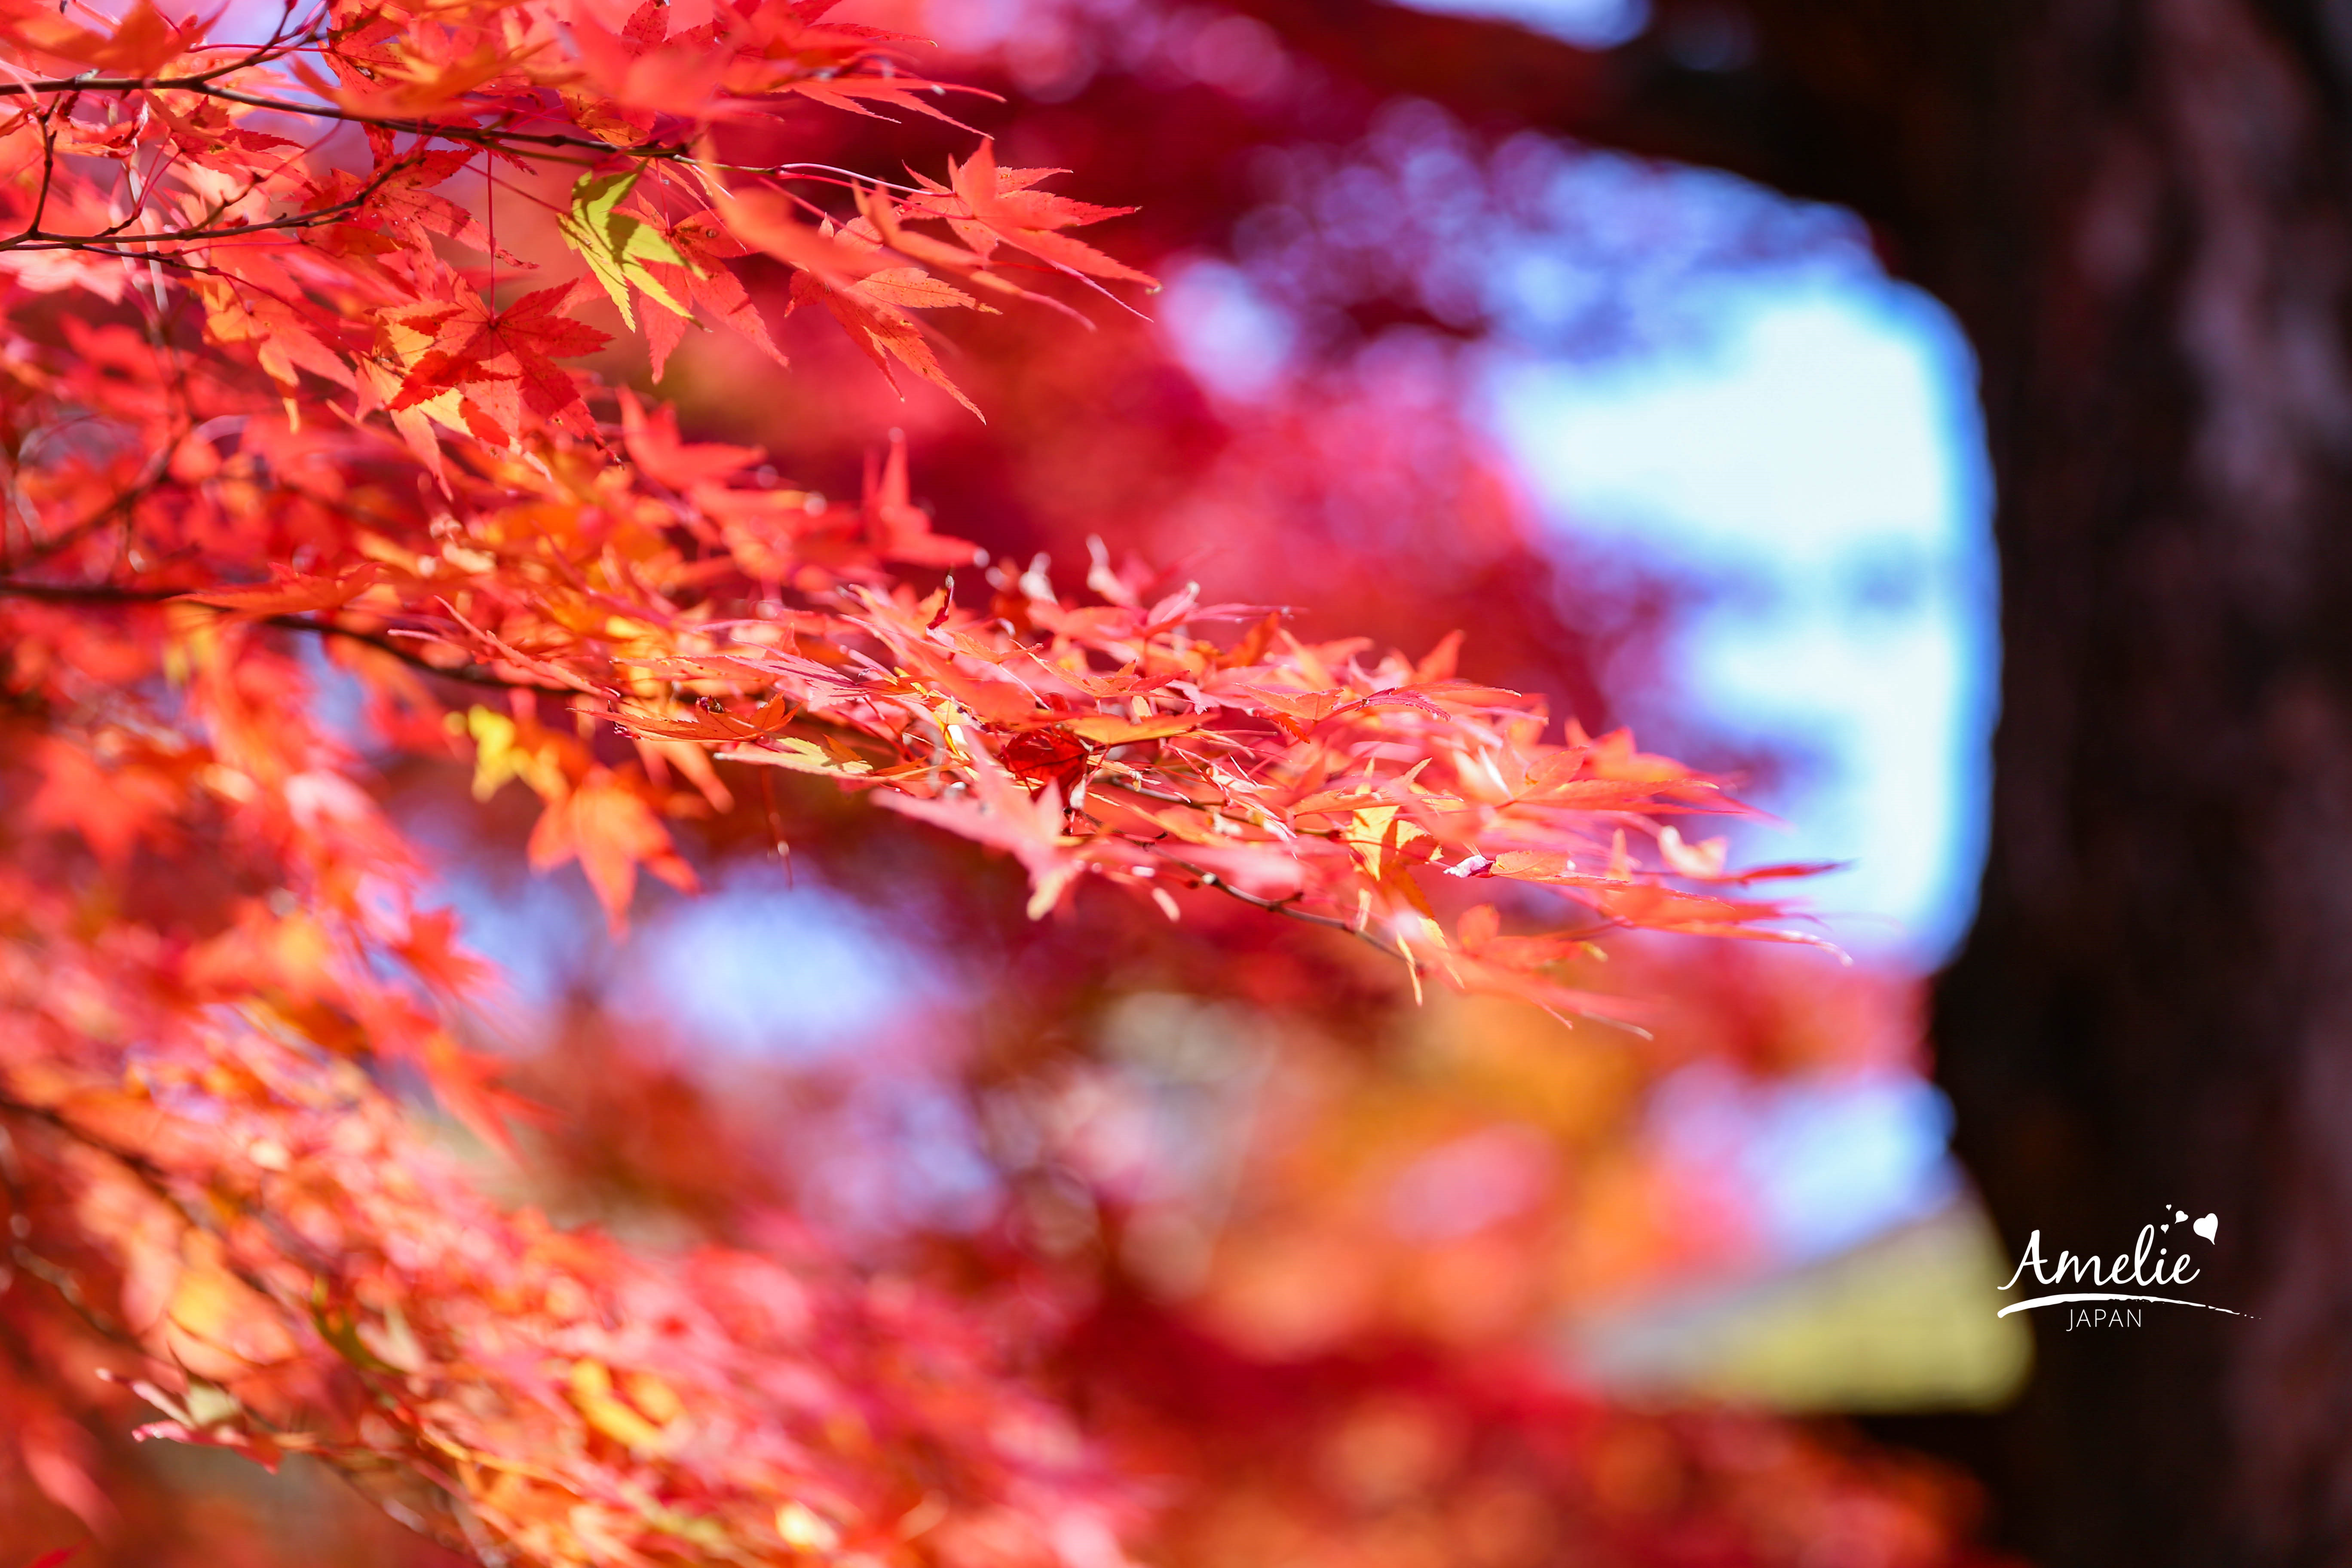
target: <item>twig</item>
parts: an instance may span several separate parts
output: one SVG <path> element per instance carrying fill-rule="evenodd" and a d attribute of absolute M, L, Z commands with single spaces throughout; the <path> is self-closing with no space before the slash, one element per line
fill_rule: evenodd
<path fill-rule="evenodd" d="M 1403 963 L 1416 978 L 1423 972 L 1421 963 L 1402 945 L 1391 946 L 1346 920 L 1295 907 L 1296 894 L 1279 900 L 1249 892 L 1213 870 L 1179 859 L 1154 846 L 1146 846 L 1203 887 L 1214 889 L 1254 908 L 1296 921 L 1351 935 L 1387 957 Z"/>
<path fill-rule="evenodd" d="M 289 614 L 251 617 L 251 624 L 342 639 L 375 648 L 424 673 L 466 684 L 500 689 L 578 694 L 574 688 L 500 676 L 488 667 L 472 663 L 452 668 L 436 664 L 385 634 L 368 631 L 332 621 Z M 46 602 L 133 607 L 181 601 L 195 602 L 192 590 L 181 588 L 144 588 L 100 584 L 48 584 L 0 579 L 0 597 L 16 597 Z"/>

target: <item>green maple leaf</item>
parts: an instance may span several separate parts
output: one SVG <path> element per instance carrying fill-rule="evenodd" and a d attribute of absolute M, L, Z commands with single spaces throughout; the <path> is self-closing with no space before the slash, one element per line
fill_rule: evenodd
<path fill-rule="evenodd" d="M 647 263 L 658 262 L 692 270 L 661 230 L 645 219 L 615 210 L 637 182 L 640 171 L 634 169 L 613 174 L 583 176 L 573 187 L 572 210 L 558 220 L 565 241 L 583 255 L 630 329 L 636 327 L 629 294 L 632 286 L 676 314 L 691 319 L 690 310 L 677 301 L 650 270 Z"/>

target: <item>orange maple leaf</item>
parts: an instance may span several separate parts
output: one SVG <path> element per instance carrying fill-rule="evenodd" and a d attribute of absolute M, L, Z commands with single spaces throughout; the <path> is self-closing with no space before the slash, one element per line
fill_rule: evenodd
<path fill-rule="evenodd" d="M 529 863 L 537 870 L 553 869 L 577 858 L 615 936 L 625 931 L 638 865 L 682 891 L 693 891 L 698 884 L 691 868 L 677 853 L 669 835 L 646 802 L 607 769 L 593 767 L 578 785 L 546 806 L 530 837 L 528 848 Z"/>

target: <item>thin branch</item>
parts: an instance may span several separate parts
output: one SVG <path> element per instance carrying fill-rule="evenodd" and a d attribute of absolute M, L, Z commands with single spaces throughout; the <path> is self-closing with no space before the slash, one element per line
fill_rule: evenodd
<path fill-rule="evenodd" d="M 604 155 L 677 160 L 691 157 L 691 146 L 680 143 L 656 143 L 624 148 L 590 137 L 560 132 L 537 132 L 407 117 L 376 117 L 326 103 L 310 103 L 268 97 L 214 85 L 219 79 L 255 68 L 256 60 L 244 59 L 189 77 L 153 79 L 89 77 L 42 79 L 23 83 L 0 81 L 0 98 L 65 93 L 115 93 L 183 91 L 256 109 L 299 117 L 328 119 L 403 133 L 472 142 L 487 147 L 510 142 L 551 148 L 577 149 Z"/>
<path fill-rule="evenodd" d="M 471 663 L 452 668 L 436 664 L 386 633 L 370 631 L 330 620 L 290 614 L 250 617 L 250 624 L 336 638 L 370 647 L 425 673 L 465 684 L 499 689 L 578 694 L 574 688 L 501 676 L 489 667 Z M 202 603 L 186 588 L 147 588 L 103 584 L 52 584 L 0 579 L 0 597 L 26 598 L 42 602 L 125 607 L 147 606 L 179 601 Z"/>
<path fill-rule="evenodd" d="M 1423 967 L 1408 950 L 1383 942 L 1367 931 L 1343 919 L 1297 908 L 1295 895 L 1278 900 L 1247 891 L 1214 871 L 1178 858 L 1153 846 L 1145 846 L 1202 885 L 1224 894 L 1255 909 L 1322 928 L 1340 931 L 1357 938 L 1390 959 L 1402 962 L 1417 978 Z"/>
<path fill-rule="evenodd" d="M 43 167 L 38 194 L 27 231 L 37 231 L 45 216 L 52 189 L 56 163 L 55 133 L 51 118 L 55 105 L 45 105 L 39 115 L 43 145 Z"/>
<path fill-rule="evenodd" d="M 379 169 L 371 182 L 352 196 L 329 205 L 268 221 L 218 227 L 202 226 L 150 234 L 140 234 L 114 242 L 121 247 L 226 239 L 271 231 L 296 230 L 321 226 L 338 220 L 342 214 L 362 207 L 394 176 L 415 164 L 422 155 L 414 153 Z M 124 223 L 89 236 L 50 235 L 31 227 L 0 243 L 0 250 L 79 250 L 146 258 L 147 251 L 100 250 L 100 244 L 121 232 Z"/>

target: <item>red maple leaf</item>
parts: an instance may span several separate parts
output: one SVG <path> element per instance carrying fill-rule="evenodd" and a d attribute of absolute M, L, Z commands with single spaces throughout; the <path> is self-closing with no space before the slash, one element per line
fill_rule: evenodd
<path fill-rule="evenodd" d="M 593 353 L 610 342 L 610 334 L 558 312 L 573 290 L 572 286 L 555 286 L 525 295 L 502 312 L 491 312 L 478 296 L 461 286 L 457 305 L 437 313 L 437 339 L 409 371 L 390 405 L 397 413 L 455 389 L 488 417 L 492 429 L 480 433 L 494 440 L 510 439 L 521 427 L 520 408 L 575 434 L 593 434 L 593 425 L 572 375 L 553 361 Z"/>

